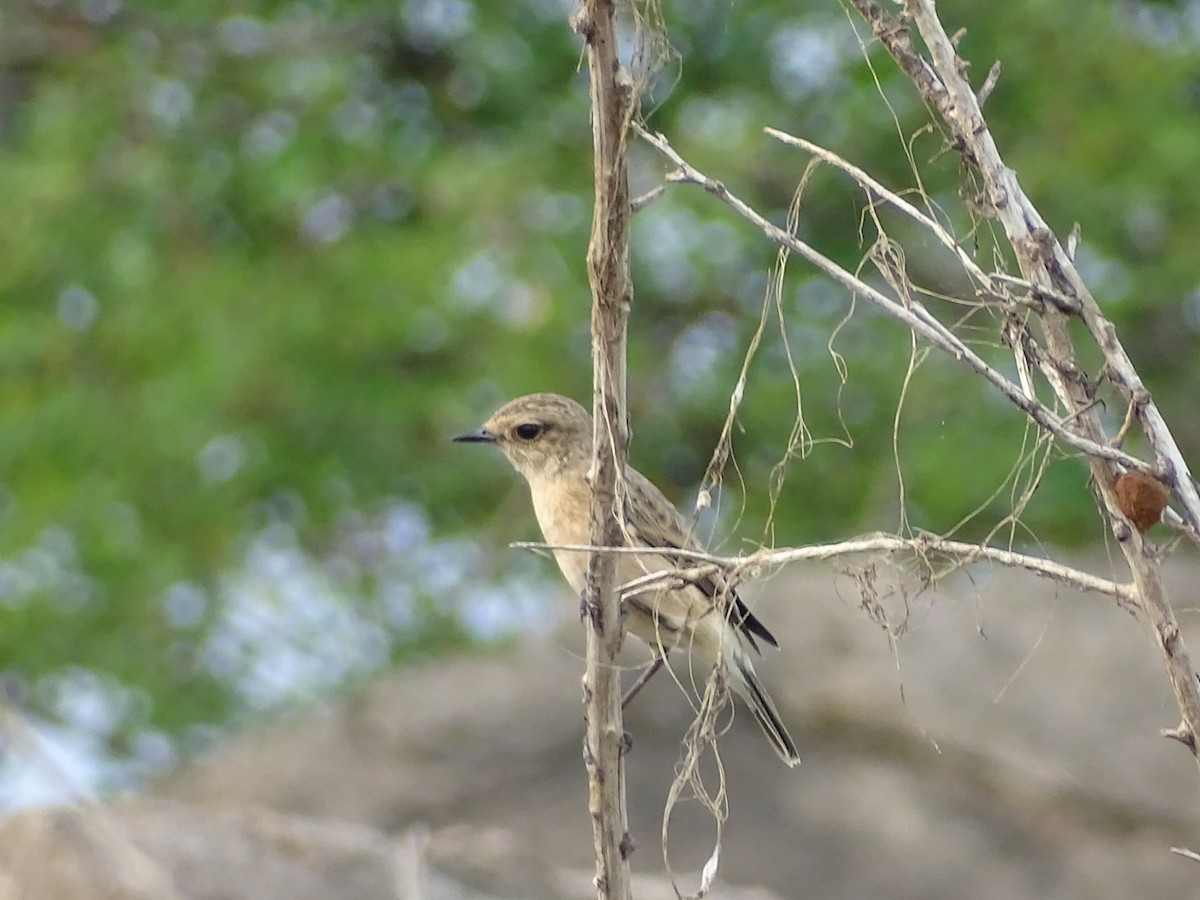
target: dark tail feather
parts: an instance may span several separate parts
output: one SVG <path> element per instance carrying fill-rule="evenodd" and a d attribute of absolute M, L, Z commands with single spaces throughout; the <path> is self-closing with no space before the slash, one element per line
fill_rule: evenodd
<path fill-rule="evenodd" d="M 738 661 L 736 665 L 738 677 L 734 678 L 734 687 L 747 703 L 758 724 L 777 753 L 790 768 L 801 762 L 794 743 L 782 721 L 773 702 L 760 683 L 756 674 L 747 661 Z"/>

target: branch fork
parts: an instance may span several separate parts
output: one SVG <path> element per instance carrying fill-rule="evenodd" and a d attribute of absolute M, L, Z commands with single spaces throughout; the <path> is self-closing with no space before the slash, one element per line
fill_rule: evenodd
<path fill-rule="evenodd" d="M 994 65 L 977 93 L 967 81 L 968 67 L 957 53 L 957 37 L 949 37 L 938 19 L 933 0 L 904 0 L 903 18 L 886 11 L 874 0 L 850 0 L 945 128 L 948 145 L 959 153 L 980 180 L 984 213 L 998 221 L 1017 257 L 1021 277 L 983 271 L 964 248 L 937 221 L 842 158 L 803 139 L 768 128 L 767 133 L 842 170 L 861 185 L 871 204 L 885 203 L 912 218 L 954 254 L 979 295 L 993 297 L 1023 314 L 1003 332 L 1016 360 L 1017 382 L 993 368 L 956 334 L 928 311 L 921 298 L 908 289 L 901 263 L 888 254 L 872 253 L 872 259 L 892 289 L 890 295 L 852 274 L 791 233 L 774 225 L 718 181 L 692 167 L 663 136 L 638 129 L 641 138 L 670 162 L 669 183 L 697 185 L 756 226 L 771 241 L 800 256 L 858 296 L 871 301 L 934 346 L 968 366 L 1039 427 L 1086 458 L 1100 506 L 1120 540 L 1132 578 L 1131 585 L 1105 584 L 1102 591 L 1135 608 L 1155 633 L 1183 723 L 1168 734 L 1189 748 L 1200 764 L 1196 735 L 1200 733 L 1200 685 L 1165 590 L 1159 563 L 1119 501 L 1115 481 L 1120 474 L 1136 474 L 1163 482 L 1178 503 L 1178 510 L 1167 509 L 1162 519 L 1200 544 L 1200 494 L 1176 442 L 1108 320 L 1104 316 L 1075 267 L 1073 253 L 1064 249 L 1003 161 L 980 108 L 997 83 L 999 69 Z M 1105 373 L 1128 402 L 1127 422 L 1113 440 L 1108 437 L 1098 414 L 1094 383 L 1081 371 L 1068 319 L 1079 318 L 1105 357 Z M 1153 449 L 1153 462 L 1132 456 L 1120 447 L 1132 421 L 1137 421 Z M 756 555 L 739 563 L 773 564 L 797 558 L 821 558 L 817 547 Z M 1053 394 L 1053 408 L 1039 398 L 1033 376 L 1035 367 Z M 890 549 L 917 549 L 900 538 L 875 537 L 874 548 L 895 540 Z M 974 548 L 984 558 L 1006 553 L 995 548 Z M 916 47 L 909 24 L 919 33 L 924 49 Z M 1093 577 L 1077 572 L 1073 583 L 1089 582 Z M 1022 290 L 1027 300 L 1014 298 L 1013 289 Z M 1036 336 L 1025 320 L 1027 316 L 1038 329 Z M 1045 572 L 1044 564 L 1023 566 Z M 710 565 L 732 562 L 708 559 Z"/>

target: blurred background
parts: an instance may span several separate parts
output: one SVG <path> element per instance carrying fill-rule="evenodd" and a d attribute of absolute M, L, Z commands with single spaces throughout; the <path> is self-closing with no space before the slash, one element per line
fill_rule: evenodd
<path fill-rule="evenodd" d="M 551 389 L 587 402 L 591 382 L 585 269 L 592 185 L 585 71 L 565 0 L 293 0 L 283 1 L 2 0 L 0 10 L 0 588 L 2 687 L 57 765 L 48 771 L 10 754 L 0 764 L 0 808 L 138 786 L 264 718 L 358 690 L 385 670 L 550 629 L 573 610 L 550 564 L 505 545 L 538 536 L 523 490 L 500 456 L 448 443 L 513 395 Z M 1036 452 L 1019 415 L 939 356 L 924 357 L 908 381 L 910 335 L 805 266 L 792 261 L 750 368 L 719 508 L 705 531 L 724 550 L 840 539 L 866 529 L 912 527 L 976 538 L 989 533 L 1035 476 L 1041 486 L 1002 540 L 1029 549 L 1093 549 L 1105 539 L 1078 459 Z M 938 7 L 979 81 L 996 58 L 1004 72 L 985 108 L 1006 161 L 1059 235 L 1082 223 L 1081 268 L 1191 459 L 1200 447 L 1195 398 L 1200 379 L 1200 191 L 1200 3 L 1018 0 L 990 5 L 947 0 Z M 925 125 L 927 114 L 857 18 L 836 3 L 692 0 L 663 6 L 675 51 L 649 84 L 646 117 L 690 161 L 782 223 L 808 159 L 762 135 L 765 124 L 823 143 L 901 191 L 915 184 L 906 146 L 946 219 L 985 261 L 1006 258 L 986 226 L 973 231 L 959 161 Z M 693 502 L 765 301 L 776 253 L 759 235 L 699 191 L 676 187 L 635 217 L 632 256 L 636 293 L 629 343 L 632 459 L 683 507 Z M 798 233 L 851 269 L 874 240 L 859 192 L 826 167 L 805 186 Z M 892 217 L 914 280 L 951 291 L 957 278 L 944 255 Z M 991 360 L 1012 371 L 989 317 L 963 319 Z M 662 181 L 664 165 L 644 147 L 634 151 L 635 192 Z M 791 441 L 799 408 L 807 431 Z"/>

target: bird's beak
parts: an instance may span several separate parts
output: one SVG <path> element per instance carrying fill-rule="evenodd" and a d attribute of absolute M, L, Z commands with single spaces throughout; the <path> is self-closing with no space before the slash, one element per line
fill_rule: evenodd
<path fill-rule="evenodd" d="M 454 437 L 453 441 L 457 442 L 480 443 L 489 443 L 493 444 L 497 441 L 496 437 L 481 427 L 479 430 L 467 433 Z"/>

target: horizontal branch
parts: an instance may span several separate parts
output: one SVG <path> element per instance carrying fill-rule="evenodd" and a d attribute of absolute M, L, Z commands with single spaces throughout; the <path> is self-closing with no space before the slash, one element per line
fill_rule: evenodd
<path fill-rule="evenodd" d="M 667 181 L 693 184 L 703 188 L 760 229 L 770 240 L 798 254 L 845 287 L 871 301 L 931 343 L 972 368 L 1038 425 L 1066 444 L 1089 456 L 1118 463 L 1130 470 L 1156 474 L 1153 466 L 1117 448 L 1090 440 L 1069 429 L 1055 413 L 1012 381 L 990 366 L 955 334 L 931 315 L 925 307 L 911 297 L 904 302 L 888 296 L 851 273 L 791 233 L 776 226 L 727 189 L 723 183 L 710 178 L 687 163 L 661 134 L 652 134 L 637 127 L 641 137 L 671 161 L 677 169 L 667 175 Z"/>
<path fill-rule="evenodd" d="M 1136 597 L 1133 585 L 1108 580 L 1054 561 L 997 547 L 943 539 L 931 534 L 922 534 L 912 538 L 903 538 L 881 532 L 845 541 L 794 548 L 766 549 L 744 556 L 724 556 L 698 551 L 671 548 L 670 556 L 695 562 L 698 566 L 650 573 L 625 583 L 618 588 L 623 597 L 634 595 L 681 578 L 690 579 L 716 571 L 737 571 L 755 567 L 771 567 L 799 561 L 821 561 L 854 554 L 908 552 L 923 556 L 934 554 L 951 558 L 961 565 L 985 560 L 1008 567 L 1021 569 L 1079 590 L 1103 594 L 1123 603 L 1133 603 Z M 638 547 L 598 547 L 587 545 L 555 545 L 533 542 L 517 542 L 509 546 L 519 549 L 624 554 L 662 553 L 662 548 Z"/>

